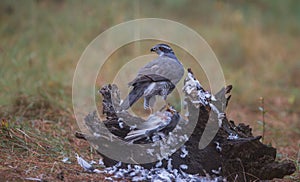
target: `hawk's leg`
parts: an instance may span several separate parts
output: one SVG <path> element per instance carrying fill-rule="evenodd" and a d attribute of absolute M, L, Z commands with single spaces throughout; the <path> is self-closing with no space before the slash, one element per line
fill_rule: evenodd
<path fill-rule="evenodd" d="M 161 91 L 161 93 L 162 97 L 165 103 L 166 110 L 169 110 L 169 104 L 166 99 L 167 99 L 167 94 L 168 96 L 169 89 L 165 88 Z"/>
<path fill-rule="evenodd" d="M 153 107 L 156 99 L 155 96 L 149 97 L 151 96 L 145 96 L 144 99 L 144 109 L 146 110 L 150 110 L 150 114 L 154 113 L 153 112 Z"/>

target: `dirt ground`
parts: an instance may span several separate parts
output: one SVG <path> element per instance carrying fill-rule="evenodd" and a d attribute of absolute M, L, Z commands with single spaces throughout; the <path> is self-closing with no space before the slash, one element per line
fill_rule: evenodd
<path fill-rule="evenodd" d="M 75 153 L 77 153 L 88 161 L 98 161 L 102 158 L 90 147 L 88 142 L 78 139 L 74 136 L 75 132 L 79 130 L 75 119 L 71 111 L 63 110 L 56 110 L 52 106 L 45 103 L 41 106 L 32 105 L 36 107 L 25 106 L 30 102 L 23 97 L 23 102 L 17 101 L 12 109 L 17 115 L 24 114 L 18 117 L 11 115 L 2 116 L 0 133 L 1 137 L 0 181 L 8 180 L 9 181 L 24 181 L 35 178 L 45 181 L 103 181 L 106 177 L 101 174 L 93 174 L 85 172 L 78 164 L 75 157 Z M 265 117 L 266 126 L 264 142 L 276 147 L 278 151 L 277 160 L 289 159 L 294 161 L 297 166 L 297 171 L 293 175 L 284 177 L 286 179 L 274 179 L 274 181 L 296 181 L 300 180 L 299 167 L 299 154 L 300 156 L 299 146 L 300 142 L 298 130 L 293 129 L 297 123 L 296 116 L 290 115 L 284 115 L 285 121 L 281 120 L 279 114 L 269 110 Z M 255 135 L 262 135 L 262 130 L 260 125 L 256 122 L 261 116 L 261 112 L 251 110 L 247 107 L 241 107 L 233 100 L 227 112 L 227 116 L 236 122 L 242 122 L 249 123 L 252 127 Z M 62 160 L 66 157 L 70 158 L 65 164 Z M 27 119 L 34 116 L 42 117 L 35 119 Z M 43 103 L 43 100 L 35 100 L 35 102 Z M 25 111 L 24 112 L 24 108 L 29 108 Z"/>

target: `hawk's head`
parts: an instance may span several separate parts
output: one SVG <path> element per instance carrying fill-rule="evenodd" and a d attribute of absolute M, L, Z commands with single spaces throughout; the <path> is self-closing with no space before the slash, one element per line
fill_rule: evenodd
<path fill-rule="evenodd" d="M 177 58 L 175 56 L 175 54 L 172 49 L 171 47 L 166 44 L 159 44 L 155 45 L 154 47 L 152 47 L 150 51 L 152 52 L 156 52 L 159 56 L 165 56 L 173 58 Z"/>

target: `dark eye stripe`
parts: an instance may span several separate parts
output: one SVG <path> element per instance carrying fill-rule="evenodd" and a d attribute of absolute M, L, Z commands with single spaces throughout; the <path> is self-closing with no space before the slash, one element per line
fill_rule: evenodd
<path fill-rule="evenodd" d="M 160 48 L 162 48 L 169 50 L 173 50 L 169 47 L 164 45 L 161 45 Z M 161 50 L 163 49 L 159 49 Z"/>

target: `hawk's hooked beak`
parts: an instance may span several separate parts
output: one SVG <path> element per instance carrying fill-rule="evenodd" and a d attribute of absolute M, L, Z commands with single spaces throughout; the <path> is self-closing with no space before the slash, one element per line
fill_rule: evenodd
<path fill-rule="evenodd" d="M 153 48 L 150 49 L 151 52 L 155 52 L 155 49 Z"/>

